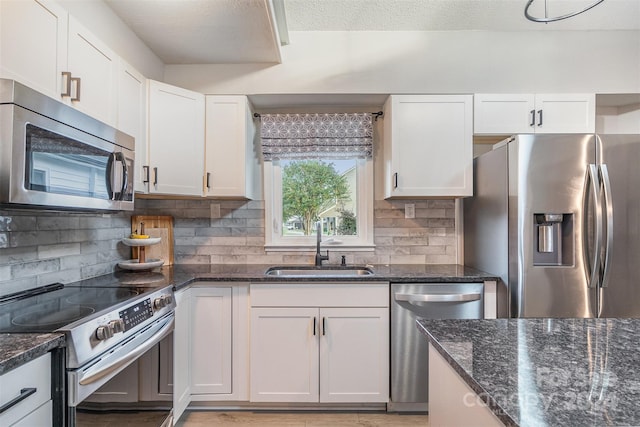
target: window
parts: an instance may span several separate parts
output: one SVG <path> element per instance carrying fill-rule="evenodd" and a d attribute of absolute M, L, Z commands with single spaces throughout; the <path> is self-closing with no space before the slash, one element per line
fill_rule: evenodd
<path fill-rule="evenodd" d="M 320 222 L 324 249 L 332 246 L 360 250 L 373 249 L 373 167 L 371 159 L 332 159 L 279 160 L 265 163 L 266 243 L 267 249 L 281 249 L 288 250 L 302 247 L 306 249 L 316 244 L 316 227 Z"/>
<path fill-rule="evenodd" d="M 320 226 L 325 247 L 332 245 L 353 250 L 373 250 L 373 175 L 372 152 L 373 127 L 371 113 L 326 113 L 322 114 L 269 114 L 261 116 L 261 128 L 262 150 L 265 161 L 266 249 L 308 249 L 316 244 L 316 229 Z"/>

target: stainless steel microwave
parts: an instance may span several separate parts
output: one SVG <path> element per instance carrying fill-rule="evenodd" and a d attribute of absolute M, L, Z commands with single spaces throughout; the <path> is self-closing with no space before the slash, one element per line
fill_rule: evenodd
<path fill-rule="evenodd" d="M 75 109 L 12 80 L 0 79 L 0 204 L 4 206 L 27 207 L 46 209 L 113 211 L 133 210 L 134 201 L 133 176 L 135 157 L 135 142 L 134 138 Z"/>

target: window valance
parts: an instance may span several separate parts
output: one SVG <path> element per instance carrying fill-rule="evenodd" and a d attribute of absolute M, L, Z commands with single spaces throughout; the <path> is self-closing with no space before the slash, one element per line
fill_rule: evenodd
<path fill-rule="evenodd" d="M 371 113 L 327 113 L 323 114 L 262 114 L 260 131 L 264 160 L 333 158 L 371 158 L 373 151 L 373 126 Z"/>

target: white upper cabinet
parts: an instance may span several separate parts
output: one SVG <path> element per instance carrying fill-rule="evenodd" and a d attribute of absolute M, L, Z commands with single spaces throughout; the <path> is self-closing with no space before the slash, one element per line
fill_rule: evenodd
<path fill-rule="evenodd" d="M 256 199 L 261 198 L 261 173 L 255 129 L 250 104 L 245 96 L 216 96 L 206 96 L 205 185 L 204 196 Z"/>
<path fill-rule="evenodd" d="M 156 194 L 195 196 L 203 196 L 205 113 L 205 98 L 202 94 L 159 82 L 150 80 L 149 85 L 148 116 L 148 138 L 150 177 L 149 192 Z"/>
<path fill-rule="evenodd" d="M 118 72 L 118 91 L 117 128 L 135 138 L 135 149 L 136 155 L 134 177 L 134 190 L 138 192 L 148 192 L 148 167 L 146 111 L 147 106 L 146 97 L 147 92 L 146 85 L 146 78 L 139 72 L 124 61 L 120 61 Z"/>
<path fill-rule="evenodd" d="M 68 85 L 71 103 L 74 107 L 99 120 L 115 126 L 117 105 L 116 100 L 117 93 L 116 88 L 118 64 L 119 59 L 114 52 L 70 16 L 69 21 L 68 44 L 68 64 L 67 69 L 71 74 L 70 78 L 66 76 L 63 80 L 63 84 L 70 80 Z"/>
<path fill-rule="evenodd" d="M 0 2 L 0 34 L 1 38 L 0 59 L 2 77 L 16 80 L 51 97 L 69 104 L 89 115 L 111 125 L 116 125 L 116 89 L 118 56 L 88 30 L 81 25 L 55 2 L 40 0 L 9 0 Z"/>
<path fill-rule="evenodd" d="M 62 91 L 62 72 L 66 70 L 67 64 L 67 40 L 68 14 L 65 9 L 53 2 L 46 1 L 2 0 L 0 4 L 0 72 L 3 78 L 16 80 L 28 86 L 53 98 L 60 99 Z"/>
<path fill-rule="evenodd" d="M 591 133 L 595 131 L 595 94 L 475 94 L 474 99 L 474 134 L 481 134 L 551 133 Z"/>
<path fill-rule="evenodd" d="M 471 196 L 473 191 L 472 174 L 473 143 L 472 138 L 472 95 L 390 95 L 385 105 L 384 140 L 385 198 L 420 197 L 460 197 Z"/>

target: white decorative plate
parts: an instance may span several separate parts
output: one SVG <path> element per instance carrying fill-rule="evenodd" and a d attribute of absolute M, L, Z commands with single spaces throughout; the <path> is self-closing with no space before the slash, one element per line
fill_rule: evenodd
<path fill-rule="evenodd" d="M 139 260 L 135 259 L 131 259 L 133 260 L 128 260 L 119 262 L 118 265 L 121 268 L 128 270 L 140 271 L 141 270 L 147 270 L 158 267 L 162 266 L 164 264 L 164 260 L 158 259 L 151 259 L 144 263 L 139 263 Z"/>
<path fill-rule="evenodd" d="M 160 242 L 161 241 L 161 237 L 149 237 L 151 238 L 141 239 L 123 238 L 122 241 L 125 245 L 133 247 L 148 246 L 156 244 Z"/>

